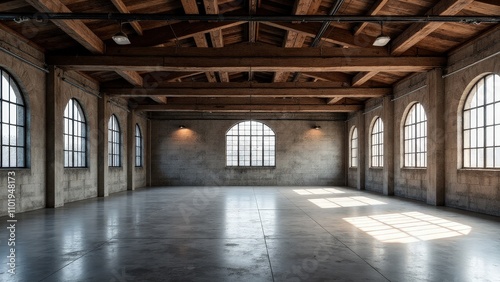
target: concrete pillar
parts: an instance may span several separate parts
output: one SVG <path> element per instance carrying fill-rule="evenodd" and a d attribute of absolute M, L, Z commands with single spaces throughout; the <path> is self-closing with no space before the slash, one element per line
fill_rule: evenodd
<path fill-rule="evenodd" d="M 428 158 L 427 177 L 428 181 L 427 198 L 427 203 L 433 205 L 444 205 L 445 191 L 445 115 L 445 106 L 444 82 L 441 69 L 435 69 L 427 73 L 427 79 L 429 102 L 427 119 L 428 121 Z"/>
<path fill-rule="evenodd" d="M 367 146 L 365 134 L 366 130 L 365 129 L 365 117 L 363 113 L 359 111 L 357 118 L 358 142 L 358 157 L 357 180 L 357 190 L 365 190 L 365 183 L 366 157 L 367 159 L 366 152 L 366 146 Z"/>
<path fill-rule="evenodd" d="M 63 150 L 64 146 L 63 133 L 63 116 L 64 106 L 61 97 L 62 90 L 61 83 L 62 71 L 54 66 L 50 66 L 47 78 L 46 109 L 46 185 L 46 207 L 50 208 L 54 208 L 63 206 L 65 197 L 62 183 L 64 166 Z"/>
<path fill-rule="evenodd" d="M 391 96 L 386 96 L 383 100 L 383 115 L 382 119 L 384 123 L 384 135 L 383 139 L 384 145 L 384 152 L 383 183 L 383 191 L 384 195 L 394 195 L 394 141 L 394 104 Z"/>
<path fill-rule="evenodd" d="M 135 147 L 135 135 L 136 115 L 134 110 L 132 110 L 128 113 L 127 124 L 128 129 L 127 132 L 127 166 L 127 190 L 135 190 Z"/>
<path fill-rule="evenodd" d="M 108 98 L 105 94 L 98 102 L 98 140 L 99 138 L 98 147 L 98 197 L 105 197 L 109 195 L 109 189 L 107 184 L 108 168 L 108 127 L 109 117 L 107 113 L 108 103 Z"/>

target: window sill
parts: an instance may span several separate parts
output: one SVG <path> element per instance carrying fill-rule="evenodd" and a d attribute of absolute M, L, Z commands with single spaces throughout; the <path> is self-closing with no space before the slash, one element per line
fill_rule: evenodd
<path fill-rule="evenodd" d="M 385 168 L 381 167 L 371 167 L 368 169 L 375 170 L 382 170 Z"/>
<path fill-rule="evenodd" d="M 458 171 L 466 171 L 483 172 L 500 172 L 500 168 L 459 168 Z"/>
<path fill-rule="evenodd" d="M 406 170 L 411 171 L 409 170 L 423 171 L 427 170 L 427 167 L 423 168 L 419 167 L 402 167 L 401 170 Z"/>
<path fill-rule="evenodd" d="M 275 166 L 226 166 L 226 169 L 244 170 L 259 170 L 274 169 L 277 167 Z"/>

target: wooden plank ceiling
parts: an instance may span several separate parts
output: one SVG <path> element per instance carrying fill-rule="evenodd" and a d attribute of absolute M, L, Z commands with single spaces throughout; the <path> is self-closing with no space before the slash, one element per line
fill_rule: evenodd
<path fill-rule="evenodd" d="M 99 82 L 103 94 L 130 100 L 128 104 L 142 111 L 200 112 L 349 112 L 362 109 L 365 99 L 390 95 L 393 84 L 405 77 L 437 67 L 445 66 L 447 53 L 464 43 L 486 32 L 498 28 L 498 24 L 477 24 L 432 22 L 426 23 L 387 22 L 383 24 L 383 34 L 392 37 L 387 47 L 373 47 L 372 42 L 382 31 L 379 23 L 241 21 L 228 22 L 180 21 L 132 21 L 123 23 L 123 31 L 130 37 L 131 45 L 119 46 L 110 38 L 120 30 L 120 22 L 105 20 L 64 20 L 20 22 L 6 21 L 0 22 L 0 28 L 16 32 L 44 50 L 49 64 L 58 66 L 69 71 L 77 71 Z M 263 15 L 268 16 L 291 15 L 424 16 L 448 16 L 459 15 L 482 16 L 500 16 L 500 4 L 495 0 L 351 0 L 347 1 L 327 0 L 118 0 L 13 0 L 0 2 L 0 13 L 131 13 L 188 15 Z"/>

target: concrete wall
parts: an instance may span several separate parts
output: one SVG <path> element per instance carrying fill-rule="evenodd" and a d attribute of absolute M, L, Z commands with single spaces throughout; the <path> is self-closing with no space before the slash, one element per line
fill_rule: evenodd
<path fill-rule="evenodd" d="M 152 185 L 293 185 L 344 185 L 345 181 L 344 154 L 345 126 L 344 122 L 325 121 L 273 120 L 259 119 L 273 129 L 276 135 L 276 168 L 232 168 L 226 167 L 225 146 L 225 134 L 233 125 L 242 120 L 152 120 L 152 171 Z M 313 124 L 321 126 L 320 130 L 312 129 Z M 180 124 L 186 125 L 188 129 L 179 129 Z"/>
<path fill-rule="evenodd" d="M 23 93 L 27 110 L 27 168 L 0 169 L 0 183 L 7 183 L 8 172 L 15 172 L 16 192 L 16 213 L 48 207 L 60 207 L 66 203 L 98 196 L 98 163 L 107 163 L 107 157 L 100 159 L 98 153 L 98 146 L 106 140 L 103 136 L 108 130 L 99 130 L 99 118 L 96 110 L 101 102 L 108 99 L 101 99 L 87 92 L 99 93 L 99 84 L 73 72 L 65 72 L 59 68 L 50 67 L 48 72 L 43 70 L 45 62 L 43 51 L 26 43 L 26 40 L 0 30 L 0 47 L 7 51 L 0 51 L 0 66 L 12 75 Z M 143 134 L 144 144 L 148 143 L 147 119 L 142 115 L 131 113 L 124 109 L 128 105 L 118 106 L 111 104 L 106 107 L 108 118 L 113 113 L 117 115 L 121 126 L 123 142 L 122 152 L 124 165 L 120 168 L 110 168 L 106 181 L 110 193 L 146 186 L 146 174 L 148 162 L 144 160 L 144 166 L 127 171 L 128 163 L 127 156 L 135 154 L 134 150 L 128 151 L 131 147 L 127 141 L 127 135 L 129 120 L 140 125 Z M 64 110 L 70 98 L 76 98 L 82 107 L 87 121 L 88 151 L 88 168 L 64 168 L 63 149 L 63 122 Z M 0 216 L 7 215 L 7 189 L 0 189 Z M 37 68 L 15 57 L 7 52 L 11 52 L 41 68 Z M 131 183 L 127 182 L 129 174 L 133 174 Z"/>
<path fill-rule="evenodd" d="M 463 169 L 461 158 L 461 137 L 462 119 L 461 112 L 468 93 L 478 79 L 489 73 L 500 74 L 500 58 L 498 54 L 500 50 L 500 29 L 486 37 L 482 38 L 475 42 L 459 49 L 450 55 L 448 72 L 457 72 L 445 78 L 446 106 L 445 116 L 446 128 L 445 134 L 446 148 L 446 172 L 445 176 L 446 186 L 445 199 L 446 205 L 459 208 L 496 215 L 500 215 L 500 170 Z M 480 60 L 484 60 L 462 70 L 460 69 Z"/>
<path fill-rule="evenodd" d="M 14 194 L 16 198 L 16 212 L 28 211 L 45 207 L 45 163 L 46 159 L 45 148 L 45 95 L 46 87 L 45 80 L 46 74 L 43 72 L 3 52 L 0 52 L 0 66 L 6 70 L 15 78 L 23 93 L 26 106 L 27 106 L 27 139 L 28 149 L 27 153 L 28 157 L 26 169 L 0 169 L 0 179 L 1 187 L 6 187 L 8 180 L 8 172 L 11 171 L 15 172 L 16 189 Z M 43 66 L 44 56 L 42 52 L 18 40 L 17 38 L 0 29 L 1 46 L 22 57 L 40 66 Z M 0 216 L 7 215 L 7 189 L 0 189 Z"/>
<path fill-rule="evenodd" d="M 364 152 L 360 152 L 360 161 L 365 162 L 357 168 L 349 168 L 347 174 L 348 186 L 380 192 L 423 201 L 433 205 L 444 205 L 489 214 L 500 215 L 500 169 L 463 169 L 461 160 L 462 150 L 462 113 L 463 105 L 469 91 L 478 79 L 489 73 L 500 73 L 500 60 L 498 54 L 500 50 L 500 30 L 494 30 L 450 54 L 445 76 L 439 68 L 409 77 L 394 85 L 392 98 L 386 97 L 382 103 L 379 99 L 371 99 L 365 103 L 365 111 L 351 114 L 346 125 L 346 135 L 354 125 L 363 136 L 359 145 Z M 405 119 L 410 108 L 416 102 L 421 103 L 426 112 L 428 123 L 427 137 L 428 164 L 426 168 L 404 168 L 402 135 Z M 386 154 L 383 172 L 370 168 L 369 153 L 371 123 L 376 116 L 384 117 L 384 147 Z M 392 162 L 393 168 L 385 167 Z M 391 155 L 387 150 L 394 150 Z"/>

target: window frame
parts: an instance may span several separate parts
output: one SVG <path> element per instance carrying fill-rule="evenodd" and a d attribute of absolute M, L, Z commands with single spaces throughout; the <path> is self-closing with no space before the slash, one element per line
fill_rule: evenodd
<path fill-rule="evenodd" d="M 359 163 L 359 136 L 358 131 L 356 126 L 351 127 L 351 132 L 349 140 L 349 149 L 350 147 L 349 154 L 349 167 L 352 168 L 357 168 Z M 353 146 L 354 141 L 356 141 L 356 146 Z M 355 137 L 353 136 L 356 135 Z"/>
<path fill-rule="evenodd" d="M 428 155 L 427 157 L 428 149 L 428 121 L 425 109 L 421 103 L 417 102 L 411 104 L 404 120 L 402 133 L 403 163 L 403 168 L 416 169 L 426 169 L 428 165 Z M 411 144 L 413 140 L 413 152 L 408 152 L 407 142 Z M 415 122 L 407 123 L 410 118 L 414 118 Z M 409 163 L 407 161 L 413 157 L 413 162 Z M 411 132 L 412 134 L 409 138 L 406 134 Z M 413 128 L 413 132 L 412 132 L 406 128 Z M 422 111 L 420 116 L 417 111 Z M 418 157 L 423 156 L 423 161 Z M 414 117 L 410 116 L 415 113 Z M 425 119 L 421 120 L 422 116 Z"/>
<path fill-rule="evenodd" d="M 6 69 L 0 67 L 0 148 L 0 169 L 23 168 L 28 168 L 28 151 L 27 138 L 28 132 L 27 128 L 28 118 L 28 113 L 24 95 L 18 82 Z M 8 80 L 8 84 L 9 96 L 8 101 L 4 99 L 3 91 L 4 87 L 3 83 L 4 81 L 4 75 Z M 9 120 L 7 122 L 3 120 L 4 104 L 7 104 Z M 7 139 L 7 144 L 4 144 L 3 132 L 4 128 L 8 128 L 9 136 Z M 11 123 L 12 114 L 11 113 L 12 105 L 16 112 L 16 123 Z M 7 163 L 4 167 L 4 162 L 3 158 L 4 154 L 4 149 L 6 149 L 9 155 Z M 15 130 L 15 140 L 14 144 L 11 144 L 11 130 L 13 126 Z M 12 159 L 12 150 L 15 150 L 15 160 Z M 16 103 L 12 99 L 13 94 L 16 98 Z M 23 136 L 19 137 L 21 131 Z M 22 156 L 18 157 L 21 152 Z M 11 93 L 12 90 L 15 93 Z M 23 116 L 19 118 L 21 114 Z"/>
<path fill-rule="evenodd" d="M 380 117 L 376 117 L 373 122 L 370 133 L 370 168 L 384 168 L 384 125 L 383 121 Z M 377 129 L 379 130 L 376 133 L 375 130 Z"/>
<path fill-rule="evenodd" d="M 135 128 L 135 167 L 143 167 L 143 136 L 139 124 L 136 123 Z"/>
<path fill-rule="evenodd" d="M 118 119 L 115 114 L 112 114 L 108 122 L 108 167 L 122 167 L 122 157 L 121 150 L 122 152 L 121 128 Z"/>
<path fill-rule="evenodd" d="M 63 129 L 63 139 L 64 146 L 63 150 L 64 164 L 64 168 L 88 168 L 88 140 L 87 123 L 83 109 L 81 105 L 77 99 L 71 98 L 66 105 L 63 115 L 64 128 Z M 83 163 L 79 165 L 75 165 L 75 154 L 83 154 L 81 159 Z M 75 124 L 81 125 L 80 131 L 82 136 L 75 135 Z M 70 105 L 72 102 L 72 117 L 68 117 L 66 114 L 66 110 Z M 81 142 L 80 151 L 79 151 L 74 148 L 76 147 L 75 140 L 79 138 Z M 81 116 L 82 120 L 75 119 L 75 110 L 77 110 Z M 68 137 L 68 141 L 72 138 L 71 150 L 66 148 L 69 147 L 66 142 Z M 73 133 L 66 132 L 66 122 L 68 119 L 68 130 L 71 123 L 71 132 Z M 66 158 L 66 152 L 71 156 L 73 165 L 69 165 L 69 158 L 70 157 Z"/>
<path fill-rule="evenodd" d="M 500 135 L 500 120 L 496 120 L 495 113 L 500 112 L 500 91 L 497 94 L 497 88 L 500 88 L 500 75 L 495 73 L 489 73 L 476 80 L 470 89 L 465 94 L 463 107 L 461 109 L 462 126 L 461 127 L 461 140 L 462 144 L 461 153 L 461 168 L 466 169 L 493 170 L 500 170 L 500 156 L 495 156 L 496 152 L 500 153 L 500 138 L 496 138 L 496 134 Z M 492 76 L 492 101 L 488 102 L 488 86 L 487 79 Z M 475 98 L 476 104 L 474 107 L 468 106 L 470 100 Z M 473 165 L 472 158 L 472 151 L 476 151 L 476 156 L 475 165 Z M 482 151 L 482 165 L 479 164 L 479 151 Z M 491 118 L 492 122 L 488 123 L 488 113 L 493 112 Z M 482 95 L 482 105 L 478 104 L 479 100 L 478 95 Z M 471 151 L 468 157 L 469 165 L 466 164 L 467 160 L 467 155 L 466 150 Z M 472 112 L 476 113 L 476 120 L 472 121 Z M 473 142 L 472 137 L 476 137 L 475 143 L 475 147 L 472 146 Z M 479 88 L 482 83 L 482 93 L 479 93 Z M 483 138 L 481 141 L 479 137 L 481 130 Z M 487 165 L 490 160 L 492 161 L 492 166 Z M 471 137 L 467 143 L 467 136 Z M 467 113 L 469 113 L 470 119 L 467 118 Z M 488 132 L 490 128 L 493 132 Z M 482 111 L 482 117 L 479 116 Z M 466 128 L 468 122 L 469 128 Z M 487 152 L 491 149 L 490 153 Z"/>
<path fill-rule="evenodd" d="M 245 120 L 237 123 L 230 127 L 225 134 L 226 144 L 226 150 L 225 154 L 226 158 L 226 167 L 231 168 L 271 168 L 276 167 L 276 134 L 269 126 L 262 122 L 253 120 Z M 240 131 L 244 131 L 244 129 L 240 130 L 240 125 L 245 125 L 246 123 L 250 123 L 248 130 L 249 134 L 241 134 Z M 244 150 L 243 154 L 248 151 L 247 155 L 249 164 L 243 163 L 241 162 L 246 162 L 246 158 L 241 159 L 242 156 L 241 147 L 248 147 L 248 150 Z M 252 143 L 259 137 L 261 138 L 260 143 L 261 149 L 255 150 L 256 146 Z M 236 141 L 237 145 L 231 145 L 237 150 L 231 150 L 229 145 L 230 137 L 237 138 L 230 141 Z M 236 151 L 236 165 L 233 160 L 230 161 L 230 151 Z M 256 124 L 263 127 L 260 130 L 261 134 L 256 133 L 260 129 L 253 129 L 252 125 Z M 260 159 L 255 159 L 253 158 L 255 151 L 261 154 Z M 241 145 L 242 136 L 244 140 L 249 140 L 249 145 Z M 238 134 L 230 134 L 235 128 Z M 271 140 L 271 144 L 265 144 L 266 140 Z M 261 164 L 255 164 L 254 161 L 259 161 Z M 265 165 L 267 159 L 270 165 Z M 271 134 L 265 134 L 266 131 L 273 133 Z M 271 153 L 264 154 L 269 151 Z"/>

